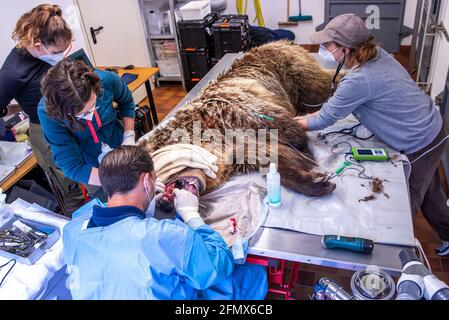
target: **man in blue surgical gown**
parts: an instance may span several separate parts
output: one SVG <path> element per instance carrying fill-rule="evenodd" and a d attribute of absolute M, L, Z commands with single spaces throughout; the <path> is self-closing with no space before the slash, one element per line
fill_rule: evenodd
<path fill-rule="evenodd" d="M 99 168 L 99 175 L 102 186 L 108 197 L 107 207 L 94 206 L 91 213 L 81 215 L 73 219 L 64 229 L 63 237 L 64 247 L 64 256 L 69 272 L 70 291 L 74 299 L 263 299 L 267 291 L 266 271 L 262 266 L 246 264 L 234 266 L 232 254 L 221 236 L 204 223 L 198 212 L 198 197 L 185 190 L 175 190 L 175 205 L 177 213 L 183 220 L 158 220 L 152 217 L 154 198 L 157 193 L 163 190 L 163 186 L 156 178 L 152 160 L 147 149 L 136 146 L 122 146 L 108 153 L 103 159 Z"/>

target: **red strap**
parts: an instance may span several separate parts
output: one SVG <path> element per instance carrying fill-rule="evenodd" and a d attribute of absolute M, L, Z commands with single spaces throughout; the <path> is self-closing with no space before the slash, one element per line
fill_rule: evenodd
<path fill-rule="evenodd" d="M 87 190 L 84 184 L 81 184 L 81 190 L 84 198 L 84 202 L 86 203 L 90 200 L 88 194 Z"/>
<path fill-rule="evenodd" d="M 97 124 L 97 125 L 100 129 L 102 127 L 102 123 L 98 113 L 95 109 L 94 114 Z"/>
<path fill-rule="evenodd" d="M 86 121 L 88 126 L 95 143 L 96 145 L 99 141 L 99 140 L 93 125 L 91 121 L 87 120 Z"/>

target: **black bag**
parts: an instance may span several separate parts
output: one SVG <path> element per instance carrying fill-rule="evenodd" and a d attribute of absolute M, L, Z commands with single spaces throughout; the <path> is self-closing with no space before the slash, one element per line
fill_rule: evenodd
<path fill-rule="evenodd" d="M 136 140 L 138 139 L 145 134 L 153 129 L 154 125 L 154 123 L 150 107 L 145 105 L 146 106 L 141 106 L 136 108 L 135 115 L 135 126 Z"/>

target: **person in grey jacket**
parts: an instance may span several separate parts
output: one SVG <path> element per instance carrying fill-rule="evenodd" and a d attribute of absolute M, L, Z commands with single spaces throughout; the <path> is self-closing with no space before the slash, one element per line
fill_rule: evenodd
<path fill-rule="evenodd" d="M 310 131 L 321 130 L 352 114 L 357 118 L 359 122 L 385 143 L 407 155 L 411 169 L 409 184 L 412 213 L 416 215 L 421 208 L 426 219 L 442 240 L 441 246 L 436 249 L 438 255 L 449 255 L 449 208 L 447 204 L 447 198 L 441 190 L 438 168 L 441 157 L 447 149 L 448 141 L 447 129 L 439 112 L 430 97 L 421 90 L 402 66 L 389 54 L 377 45 L 361 18 L 353 14 L 345 14 L 336 17 L 328 23 L 325 29 L 311 36 L 311 42 L 320 44 L 320 54 L 324 59 L 342 64 L 349 68 L 349 72 L 343 77 L 332 96 L 324 103 L 319 111 L 296 119 L 300 125 Z"/>

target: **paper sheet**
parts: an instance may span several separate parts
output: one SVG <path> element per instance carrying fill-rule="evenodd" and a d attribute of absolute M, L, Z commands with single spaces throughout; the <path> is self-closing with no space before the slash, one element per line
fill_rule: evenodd
<path fill-rule="evenodd" d="M 383 182 L 385 195 L 376 195 L 377 199 L 365 202 L 359 200 L 373 193 L 369 187 L 369 181 L 360 179 L 356 170 L 349 170 L 340 178 L 336 178 L 332 181 L 337 184 L 336 190 L 330 195 L 319 198 L 313 198 L 282 188 L 282 206 L 276 209 L 270 208 L 268 216 L 264 226 L 288 229 L 317 235 L 332 234 L 367 238 L 379 243 L 402 245 L 414 245 L 413 227 L 409 199 L 407 181 L 399 154 L 389 147 L 375 139 L 364 141 L 357 140 L 344 136 L 340 136 L 330 143 L 341 141 L 349 141 L 352 146 L 369 147 L 382 147 L 386 149 L 391 157 L 398 159 L 392 162 L 363 162 L 368 176 L 372 176 L 388 180 Z M 322 171 L 327 169 L 334 171 L 344 163 L 344 154 L 335 154 L 330 151 L 330 145 L 316 138 L 317 132 L 309 133 L 311 140 L 311 149 L 317 161 L 326 168 L 316 169 Z M 233 178 L 239 182 L 252 181 L 262 186 L 266 186 L 265 178 L 258 173 Z M 326 132 L 347 128 L 358 123 L 353 119 L 346 119 L 327 129 Z M 342 152 L 349 151 L 349 145 L 343 144 L 333 152 Z M 360 136 L 369 136 L 369 132 L 362 128 L 356 134 Z"/>
<path fill-rule="evenodd" d="M 25 142 L 16 142 L 0 141 L 0 165 L 16 166 L 16 167 L 22 163 L 31 156 L 32 152 L 30 146 Z"/>
<path fill-rule="evenodd" d="M 201 205 L 199 210 L 204 222 L 217 232 L 219 232 L 229 246 L 232 247 L 236 241 L 241 240 L 244 242 L 249 240 L 266 219 L 266 210 L 263 201 L 266 196 L 266 189 L 250 181 L 245 183 L 234 182 L 230 182 L 211 192 L 201 197 L 200 201 Z M 237 224 L 235 233 L 230 232 L 230 218 L 234 218 Z"/>
<path fill-rule="evenodd" d="M 4 181 L 5 180 L 13 174 L 16 168 L 14 167 L 16 166 L 1 165 L 0 163 L 0 182 Z"/>

